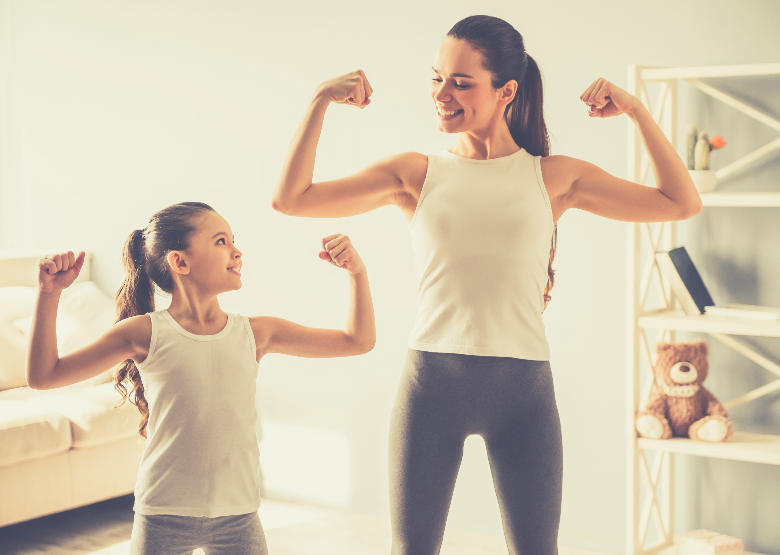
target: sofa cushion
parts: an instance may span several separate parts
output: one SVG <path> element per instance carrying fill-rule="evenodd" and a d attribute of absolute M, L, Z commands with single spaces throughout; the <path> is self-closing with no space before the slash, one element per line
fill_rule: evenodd
<path fill-rule="evenodd" d="M 118 410 L 114 407 L 121 397 L 114 388 L 112 382 L 89 387 L 65 388 L 43 391 L 38 391 L 25 387 L 0 393 L 0 403 L 13 401 L 25 405 L 27 410 L 59 414 L 70 423 L 73 448 L 87 448 L 138 436 L 138 423 L 140 414 L 135 406 L 126 401 Z"/>
<path fill-rule="evenodd" d="M 27 343 L 27 336 L 14 327 L 13 322 L 20 318 L 29 316 L 33 311 L 37 292 L 35 288 L 29 287 L 14 286 L 10 287 L 0 287 L 0 390 L 26 386 L 25 367 L 25 362 Z"/>
<path fill-rule="evenodd" d="M 87 345 L 98 338 L 115 323 L 115 306 L 113 300 L 91 281 L 76 283 L 63 291 L 58 308 L 57 321 L 57 343 L 60 356 L 68 354 Z M 17 347 L 7 358 L 4 354 L 0 359 L 0 365 L 7 366 L 9 374 L 14 376 L 14 380 L 4 387 L 0 377 L 0 389 L 27 386 L 24 374 L 24 362 L 31 324 L 37 290 L 31 287 L 9 287 L 0 289 L 0 298 L 8 297 L 15 300 L 14 311 L 6 310 L 4 304 L 0 310 L 0 347 L 4 340 L 3 323 L 11 319 L 9 315 L 15 315 L 6 334 L 10 338 L 14 340 Z M 107 371 L 87 380 L 80 382 L 80 386 L 106 383 L 111 379 L 114 369 L 107 369 Z M 21 364 L 17 361 L 21 356 Z M 5 353 L 4 348 L 0 353 Z"/>
<path fill-rule="evenodd" d="M 68 451 L 72 446 L 71 424 L 66 416 L 42 406 L 24 401 L 0 399 L 0 467 L 49 456 Z"/>

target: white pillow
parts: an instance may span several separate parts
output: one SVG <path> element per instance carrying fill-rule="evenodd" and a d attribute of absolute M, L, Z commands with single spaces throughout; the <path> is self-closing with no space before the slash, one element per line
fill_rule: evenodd
<path fill-rule="evenodd" d="M 27 385 L 24 371 L 27 346 L 27 336 L 13 326 L 13 320 L 32 314 L 37 293 L 37 288 L 17 286 L 10 287 L 0 287 L 0 390 L 10 389 Z"/>
<path fill-rule="evenodd" d="M 59 355 L 63 356 L 87 345 L 99 337 L 114 324 L 115 318 L 114 301 L 90 281 L 75 284 L 63 291 L 58 309 L 57 324 L 57 340 Z M 25 348 L 27 344 L 33 315 L 13 320 L 13 327 L 22 334 Z M 114 368 L 99 375 L 79 383 L 78 385 L 92 385 L 110 381 Z M 24 380 L 24 357 L 22 363 L 22 377 Z M 34 302 L 30 310 L 30 315 L 34 308 Z"/>

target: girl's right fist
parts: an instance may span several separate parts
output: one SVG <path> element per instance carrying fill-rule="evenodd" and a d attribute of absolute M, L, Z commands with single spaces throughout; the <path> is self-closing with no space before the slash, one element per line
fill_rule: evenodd
<path fill-rule="evenodd" d="M 38 278 L 40 291 L 47 293 L 63 290 L 70 286 L 78 276 L 85 260 L 85 252 L 80 252 L 77 258 L 71 250 L 66 253 L 52 255 L 48 255 L 39 261 L 39 274 Z"/>
<path fill-rule="evenodd" d="M 370 97 L 373 91 L 363 71 L 358 70 L 353 72 L 331 79 L 323 83 L 318 87 L 317 94 L 324 96 L 331 102 L 356 106 L 362 109 L 370 103 Z"/>

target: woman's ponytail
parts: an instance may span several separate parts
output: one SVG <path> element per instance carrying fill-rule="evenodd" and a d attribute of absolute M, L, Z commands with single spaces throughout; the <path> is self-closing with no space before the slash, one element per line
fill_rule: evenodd
<path fill-rule="evenodd" d="M 550 144 L 543 111 L 543 89 L 541 72 L 534 59 L 526 52 L 521 34 L 508 23 L 500 18 L 483 15 L 469 16 L 456 23 L 447 34 L 453 38 L 466 41 L 482 54 L 484 67 L 492 74 L 492 86 L 497 90 L 511 80 L 518 82 L 518 88 L 514 98 L 505 110 L 505 119 L 514 142 L 533 156 L 550 156 Z M 549 293 L 554 284 L 554 273 L 552 266 L 557 244 L 557 224 L 551 239 L 550 257 L 548 264 L 548 279 L 544 294 L 545 308 L 551 297 Z"/>
<path fill-rule="evenodd" d="M 543 89 L 541 73 L 538 66 L 531 56 L 526 53 L 524 55 L 527 60 L 525 74 L 518 86 L 517 92 L 512 102 L 508 105 L 505 117 L 513 140 L 521 147 L 534 156 L 549 156 L 550 152 L 549 138 L 543 114 Z"/>
<path fill-rule="evenodd" d="M 154 285 L 146 269 L 146 256 L 143 230 L 134 230 L 125 242 L 123 253 L 123 261 L 125 272 L 125 278 L 115 296 L 117 316 L 117 322 L 133 316 L 146 314 L 154 311 Z M 121 406 L 124 402 L 128 400 L 138 408 L 141 415 L 139 426 L 139 434 L 145 438 L 149 414 L 148 405 L 144 395 L 144 389 L 139 372 L 133 361 L 129 359 L 120 365 L 114 378 L 114 387 L 123 397 L 117 406 Z"/>

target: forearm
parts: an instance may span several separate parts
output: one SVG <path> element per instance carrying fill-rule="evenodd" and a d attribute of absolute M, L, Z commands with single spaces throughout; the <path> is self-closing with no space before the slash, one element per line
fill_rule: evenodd
<path fill-rule="evenodd" d="M 637 102 L 637 106 L 629 116 L 638 128 L 648 155 L 658 190 L 680 207 L 681 214 L 685 217 L 689 217 L 699 212 L 702 206 L 700 197 L 682 160 L 644 105 Z"/>
<path fill-rule="evenodd" d="M 26 376 L 28 385 L 34 389 L 45 389 L 59 360 L 59 356 L 57 347 L 56 324 L 57 310 L 61 291 L 46 293 L 39 291 L 32 321 L 26 368 Z"/>
<path fill-rule="evenodd" d="M 297 197 L 304 193 L 312 183 L 317 146 L 322 130 L 325 113 L 330 100 L 318 91 L 313 97 L 299 126 L 289 146 L 273 195 L 273 208 L 281 212 L 288 212 L 294 204 Z"/>
<path fill-rule="evenodd" d="M 347 319 L 344 331 L 362 353 L 368 352 L 374 347 L 376 339 L 375 317 L 367 273 L 365 270 L 357 275 L 350 274 L 350 294 Z"/>

